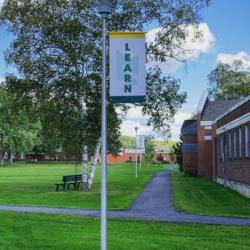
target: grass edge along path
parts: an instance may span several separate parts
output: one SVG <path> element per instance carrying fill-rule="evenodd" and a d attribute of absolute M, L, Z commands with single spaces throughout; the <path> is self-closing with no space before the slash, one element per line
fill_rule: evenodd
<path fill-rule="evenodd" d="M 185 176 L 181 173 L 175 173 L 171 172 L 171 186 L 172 192 L 173 204 L 175 208 L 178 212 L 183 212 L 187 214 L 197 215 L 220 216 L 225 217 L 246 218 L 250 218 L 250 199 L 243 196 L 237 192 L 229 188 L 223 186 L 219 184 L 212 180 L 196 177 L 191 177 Z"/>
<path fill-rule="evenodd" d="M 233 249 L 246 250 L 250 248 L 250 227 L 224 226 L 216 226 L 192 224 L 173 224 L 118 220 L 110 219 L 108 225 L 108 245 L 110 250 L 125 250 L 129 249 L 134 250 L 170 249 L 193 250 L 209 249 L 214 250 Z M 100 223 L 99 219 L 75 216 L 36 214 L 31 214 L 4 212 L 0 212 L 0 249 L 8 250 L 21 249 L 49 249 L 58 250 L 79 249 L 90 250 L 99 249 L 100 235 Z"/>

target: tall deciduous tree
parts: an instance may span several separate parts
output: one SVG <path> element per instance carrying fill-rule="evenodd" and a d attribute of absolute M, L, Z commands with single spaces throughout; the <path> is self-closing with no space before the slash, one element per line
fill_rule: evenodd
<path fill-rule="evenodd" d="M 79 139 L 80 149 L 83 154 L 84 176 L 86 172 L 86 164 L 87 144 L 89 149 L 98 152 L 100 132 L 101 66 L 101 22 L 95 10 L 97 0 L 81 1 L 59 0 L 55 1 L 45 0 L 6 0 L 3 6 L 0 17 L 3 22 L 15 36 L 11 46 L 6 54 L 7 62 L 16 66 L 23 78 L 22 85 L 9 84 L 9 88 L 16 89 L 12 91 L 22 91 L 28 97 L 32 96 L 33 100 L 42 111 L 46 102 L 58 108 L 53 122 L 47 123 L 55 126 L 62 127 L 64 142 L 73 142 L 69 139 L 73 137 L 76 143 Z M 186 25 L 195 24 L 200 20 L 199 10 L 209 4 L 210 0 L 157 0 L 153 1 L 149 0 L 138 1 L 130 0 L 112 0 L 113 14 L 109 23 L 109 30 L 116 31 L 133 31 L 142 30 L 145 26 L 155 23 L 162 27 L 162 31 L 157 34 L 156 42 L 147 46 L 147 54 L 158 58 L 163 61 L 170 57 L 178 59 L 178 54 L 183 42 L 187 36 Z M 158 68 L 149 70 L 147 79 L 148 89 L 148 101 L 143 106 L 143 112 L 150 116 L 150 122 L 156 130 L 165 132 L 169 129 L 164 128 L 185 99 L 185 94 L 179 92 L 179 81 L 161 74 Z M 108 101 L 109 139 L 108 137 L 109 149 L 114 151 L 118 149 L 119 126 L 121 122 L 114 105 Z M 62 126 L 60 121 L 65 119 L 68 118 Z M 122 106 L 123 111 L 127 108 Z"/>
<path fill-rule="evenodd" d="M 235 61 L 232 65 L 220 63 L 208 76 L 209 90 L 211 97 L 217 100 L 227 100 L 238 99 L 242 97 L 250 95 L 250 69 L 245 68 L 242 61 Z"/>
<path fill-rule="evenodd" d="M 2 88 L 0 90 L 0 152 L 1 152 L 0 156 L 1 164 L 4 162 L 4 158 L 6 151 L 9 155 L 9 161 L 12 162 L 14 153 L 22 153 L 30 151 L 34 146 L 39 143 L 38 135 L 41 126 L 39 122 L 31 122 L 28 114 L 26 109 L 24 108 L 16 110 L 13 96 Z"/>
<path fill-rule="evenodd" d="M 154 139 L 149 137 L 145 139 L 145 145 L 144 160 L 146 164 L 148 164 L 152 163 L 153 159 L 155 155 L 155 148 L 153 140 Z"/>

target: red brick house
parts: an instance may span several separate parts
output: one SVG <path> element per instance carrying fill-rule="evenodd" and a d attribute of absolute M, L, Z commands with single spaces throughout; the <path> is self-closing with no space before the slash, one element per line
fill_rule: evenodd
<path fill-rule="evenodd" d="M 215 155 L 216 153 L 214 147 L 215 147 L 214 143 L 215 143 L 214 139 L 216 138 L 216 119 L 226 111 L 230 109 L 234 105 L 239 101 L 232 100 L 212 101 L 208 100 L 208 92 L 204 92 L 198 104 L 197 109 L 197 126 L 198 148 L 198 176 L 202 176 L 210 178 L 215 177 L 214 167 Z"/>
<path fill-rule="evenodd" d="M 225 112 L 224 114 L 217 118 L 216 123 L 217 127 L 216 131 L 217 147 L 217 152 L 215 170 L 216 178 L 218 182 L 228 186 L 232 188 L 249 197 L 250 197 L 250 96 L 249 96 L 239 101 L 236 105 L 235 105 Z"/>
<path fill-rule="evenodd" d="M 119 155 L 115 156 L 109 154 L 107 158 L 108 163 L 117 163 L 134 162 L 136 161 L 136 154 L 135 149 L 124 149 Z M 156 151 L 155 154 L 154 159 L 153 159 L 155 163 L 159 163 L 163 161 L 166 161 L 171 162 L 171 158 L 168 152 L 163 150 L 158 150 L 160 151 Z M 139 151 L 138 149 L 137 155 L 137 159 L 139 162 L 140 158 L 139 158 L 140 156 Z M 143 152 L 141 155 L 141 159 L 143 160 Z"/>
<path fill-rule="evenodd" d="M 197 153 L 196 151 L 197 162 L 196 169 L 197 175 L 209 178 L 213 178 L 219 182 L 229 186 L 235 189 L 250 198 L 250 171 L 249 142 L 250 138 L 249 134 L 250 124 L 250 96 L 249 96 L 241 100 L 209 101 L 207 92 L 201 98 L 197 108 Z M 183 167 L 185 172 L 188 172 L 191 160 L 186 157 L 185 147 L 183 147 Z M 184 146 L 188 138 L 188 136 L 182 130 L 183 144 Z"/>

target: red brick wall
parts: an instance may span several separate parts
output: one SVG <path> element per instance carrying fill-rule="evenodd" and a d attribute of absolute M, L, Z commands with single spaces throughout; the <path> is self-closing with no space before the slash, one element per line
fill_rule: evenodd
<path fill-rule="evenodd" d="M 250 122 L 246 122 L 245 124 L 242 124 L 228 131 L 225 131 L 222 135 L 230 133 L 232 134 L 232 158 L 228 162 L 228 179 L 234 181 L 250 185 L 250 158 L 245 156 L 245 126 L 248 126 L 249 132 L 249 136 L 248 140 L 250 145 Z M 228 123 L 233 121 L 250 112 L 250 101 L 248 101 L 219 120 L 217 123 L 218 128 Z M 217 177 L 224 178 L 224 163 L 221 158 L 220 135 L 217 136 L 218 143 L 217 152 L 218 150 L 217 161 Z M 239 157 L 239 130 L 240 126 L 242 129 L 242 158 Z M 237 136 L 236 142 L 236 146 L 237 158 L 234 157 L 234 150 L 233 135 L 235 131 Z"/>
<path fill-rule="evenodd" d="M 196 144 L 197 142 L 197 136 L 185 136 L 187 135 L 183 136 L 183 144 Z"/>
<path fill-rule="evenodd" d="M 197 117 L 197 128 L 198 134 L 198 174 L 199 176 L 203 176 L 208 178 L 212 178 L 213 176 L 213 137 L 211 141 L 206 141 L 203 136 L 213 136 L 215 128 L 213 127 L 210 129 L 205 129 L 205 126 L 200 126 L 201 117 L 200 113 Z"/>
<path fill-rule="evenodd" d="M 197 153 L 183 153 L 183 169 L 184 173 L 189 174 L 196 175 L 197 173 L 198 156 Z"/>
<path fill-rule="evenodd" d="M 110 154 L 108 155 L 107 159 L 108 163 L 124 163 L 128 161 L 136 161 L 136 153 L 123 153 L 122 155 L 114 156 Z M 139 160 L 139 152 L 137 155 L 137 159 Z M 142 161 L 143 159 L 143 153 L 142 155 Z"/>
<path fill-rule="evenodd" d="M 184 152 L 182 153 L 183 157 L 183 170 L 185 174 L 197 175 L 198 161 L 198 153 L 196 152 Z M 182 137 L 183 141 L 183 144 L 197 144 L 197 134 L 196 136 L 190 135 L 186 135 Z"/>
<path fill-rule="evenodd" d="M 234 181 L 250 185 L 250 175 L 249 166 L 246 165 L 249 164 L 249 161 L 242 160 L 244 161 L 236 161 L 230 162 L 228 172 L 228 180 Z M 218 163 L 217 176 L 218 177 L 223 179 L 224 178 L 224 174 L 223 170 L 224 166 L 223 167 L 223 162 Z"/>
<path fill-rule="evenodd" d="M 237 138 L 236 142 L 237 148 L 236 153 L 237 151 L 237 156 L 238 157 L 234 158 L 233 151 L 233 135 L 232 138 L 232 157 L 228 162 L 228 179 L 234 181 L 244 183 L 248 185 L 250 185 L 250 159 L 246 157 L 245 152 L 245 132 L 244 128 L 247 124 L 250 132 L 250 121 L 229 131 L 226 132 L 232 132 L 232 135 L 235 130 L 237 133 Z M 220 136 L 217 136 L 218 143 L 217 150 L 218 153 L 217 158 L 217 177 L 224 179 L 224 163 L 221 158 Z M 242 158 L 239 158 L 239 146 L 238 128 L 241 127 L 242 129 Z M 248 139 L 250 143 L 250 133 L 249 134 L 249 138 Z"/>
<path fill-rule="evenodd" d="M 135 162 L 136 160 L 136 154 L 134 153 L 123 153 L 122 155 L 114 156 L 110 154 L 108 155 L 107 159 L 108 163 L 124 163 L 128 161 L 132 161 Z M 156 153 L 153 160 L 156 162 L 159 155 L 161 155 L 163 158 L 163 160 L 171 162 L 171 161 L 170 157 L 168 153 Z M 138 152 L 137 156 L 137 160 L 138 158 L 138 161 L 140 156 Z M 143 154 L 141 154 L 141 158 L 143 161 Z"/>

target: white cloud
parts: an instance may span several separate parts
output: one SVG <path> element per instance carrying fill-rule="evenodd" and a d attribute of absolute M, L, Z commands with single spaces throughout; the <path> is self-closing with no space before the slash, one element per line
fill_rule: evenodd
<path fill-rule="evenodd" d="M 171 126 L 171 136 L 172 140 L 177 141 L 179 140 L 180 136 L 180 130 L 184 121 L 185 120 L 190 118 L 192 114 L 193 113 L 185 112 L 177 112 L 177 113 L 174 118 L 174 122 Z"/>
<path fill-rule="evenodd" d="M 234 61 L 242 61 L 243 63 L 243 67 L 246 69 L 250 69 L 250 54 L 246 53 L 248 52 L 240 51 L 239 53 L 235 54 L 228 54 L 224 53 L 218 54 L 217 58 L 217 62 L 220 63 L 232 65 Z"/>
<path fill-rule="evenodd" d="M 122 123 L 121 126 L 120 130 L 122 135 L 130 136 L 135 137 L 135 129 L 136 125 L 139 129 L 138 130 L 138 134 L 145 135 L 152 135 L 156 137 L 157 139 L 161 139 L 161 138 L 157 136 L 153 130 L 153 128 L 149 126 L 147 126 L 147 122 L 148 118 L 144 116 L 143 115 L 140 107 L 134 107 L 129 110 L 129 111 L 126 117 Z M 185 119 L 189 119 L 194 111 L 195 111 L 195 105 L 193 105 L 187 104 L 183 106 L 182 111 L 179 112 L 175 115 L 173 124 L 171 124 L 171 140 L 173 140 L 178 141 L 180 136 L 180 130 L 183 123 Z"/>
<path fill-rule="evenodd" d="M 191 25 L 187 26 L 187 33 L 189 34 L 183 43 L 182 47 L 184 50 L 184 52 L 176 50 L 175 52 L 179 54 L 179 59 L 186 61 L 193 61 L 197 59 L 203 53 L 207 53 L 211 48 L 215 42 L 215 38 L 213 34 L 206 23 L 202 23 L 198 25 Z M 177 70 L 182 64 L 181 62 L 174 59 L 169 59 L 165 62 L 161 62 L 151 61 L 146 67 L 152 67 L 158 65 L 163 72 L 173 72 Z M 155 41 L 156 35 L 159 31 L 162 31 L 162 28 L 156 28 L 149 31 L 146 35 L 146 42 L 151 43 Z M 195 38 L 197 31 L 203 35 L 197 39 Z"/>
<path fill-rule="evenodd" d="M 154 133 L 151 127 L 148 126 L 138 121 L 137 122 L 133 120 L 124 120 L 122 124 L 120 130 L 121 128 L 121 134 L 123 135 L 135 137 L 135 127 L 138 127 L 138 134 L 143 135 L 153 135 Z"/>
<path fill-rule="evenodd" d="M 140 107 L 132 107 L 128 112 L 123 122 L 122 122 L 120 130 L 122 135 L 133 136 L 134 138 L 135 134 L 135 129 L 133 129 L 137 126 L 139 128 L 138 130 L 138 134 L 145 135 L 153 135 L 154 133 L 152 127 L 147 126 L 148 117 L 143 115 Z"/>

